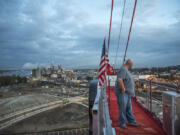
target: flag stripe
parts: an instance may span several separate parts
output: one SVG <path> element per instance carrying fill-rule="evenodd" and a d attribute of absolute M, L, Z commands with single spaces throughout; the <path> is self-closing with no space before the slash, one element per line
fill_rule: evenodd
<path fill-rule="evenodd" d="M 106 74 L 107 68 L 109 64 L 109 60 L 108 55 L 106 48 L 105 40 L 104 39 L 104 44 L 103 45 L 101 59 L 98 72 L 99 86 L 103 86 L 106 81 Z"/>

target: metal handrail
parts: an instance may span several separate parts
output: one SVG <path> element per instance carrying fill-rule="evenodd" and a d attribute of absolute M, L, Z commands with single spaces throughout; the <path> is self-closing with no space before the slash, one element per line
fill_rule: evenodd
<path fill-rule="evenodd" d="M 153 102 L 151 101 L 155 100 L 159 102 L 157 103 L 162 105 L 162 100 L 159 100 L 153 97 L 152 86 L 157 86 L 158 87 L 163 91 L 162 89 L 169 89 L 167 90 L 177 92 L 177 89 L 172 87 L 157 83 L 152 81 L 153 80 L 147 80 L 141 79 L 136 82 L 138 82 L 147 84 L 149 87 L 147 90 L 147 93 L 145 97 L 146 97 L 147 105 L 146 109 L 147 108 L 152 114 L 153 112 L 152 106 Z M 141 93 L 145 95 L 142 91 Z"/>
<path fill-rule="evenodd" d="M 93 117 L 97 117 L 96 121 L 93 121 L 93 124 L 96 124 L 98 129 L 93 129 L 93 131 L 97 131 L 92 134 L 99 135 L 115 135 L 115 131 L 111 124 L 112 124 L 110 117 L 108 104 L 106 90 L 106 85 L 103 86 L 105 87 L 99 87 L 98 85 L 97 89 L 97 93 L 94 105 L 93 106 L 93 111 L 97 112 L 95 113 L 93 113 Z"/>
<path fill-rule="evenodd" d="M 164 88 L 168 89 L 172 91 L 177 91 L 177 89 L 172 87 L 163 85 L 164 84 L 159 84 L 155 82 L 151 81 L 152 85 Z M 139 80 L 139 82 L 149 83 L 149 81 L 147 80 L 141 79 L 143 80 Z"/>

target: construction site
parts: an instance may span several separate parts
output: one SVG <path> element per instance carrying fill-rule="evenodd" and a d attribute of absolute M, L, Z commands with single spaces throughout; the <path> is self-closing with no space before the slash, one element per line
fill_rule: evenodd
<path fill-rule="evenodd" d="M 68 86 L 64 84 L 58 85 L 50 83 L 43 83 L 43 84 L 35 82 L 35 85 L 31 83 L 21 84 L 5 87 L 1 87 L 0 94 L 0 104 L 1 108 L 0 115 L 0 134 L 32 134 L 34 133 L 39 134 L 43 132 L 51 133 L 52 132 L 57 132 L 60 134 L 88 134 L 89 119 L 88 118 L 88 88 L 80 87 L 76 87 L 68 85 Z"/>

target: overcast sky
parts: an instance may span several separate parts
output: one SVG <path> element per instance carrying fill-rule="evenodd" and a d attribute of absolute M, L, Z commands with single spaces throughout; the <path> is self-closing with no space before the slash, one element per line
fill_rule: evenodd
<path fill-rule="evenodd" d="M 108 37 L 108 31 L 110 14 L 111 0 L 0 0 L 0 69 L 7 69 L 33 68 L 39 65 L 47 66 L 51 63 L 60 64 L 65 68 L 91 68 L 98 67 L 100 59 L 103 41 L 104 37 Z M 174 65 L 180 64 L 180 0 L 138 0 L 134 23 L 131 37 L 127 54 L 127 58 L 132 58 L 135 63 L 135 67 L 148 67 Z M 122 10 L 123 0 L 115 0 L 114 7 L 110 48 L 109 52 L 110 62 L 111 64 L 115 62 L 115 57 L 117 46 Z M 118 52 L 117 66 L 121 66 L 126 42 L 134 3 L 134 0 L 126 0 L 125 16 L 123 21 L 122 36 L 120 43 L 120 48 Z"/>

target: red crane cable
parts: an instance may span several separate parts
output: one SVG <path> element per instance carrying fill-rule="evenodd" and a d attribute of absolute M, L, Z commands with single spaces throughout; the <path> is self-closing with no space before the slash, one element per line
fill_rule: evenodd
<path fill-rule="evenodd" d="M 109 52 L 110 40 L 111 28 L 112 20 L 113 8 L 114 0 L 112 0 L 111 13 L 110 20 L 109 31 L 108 44 L 108 50 Z"/>
<path fill-rule="evenodd" d="M 137 0 L 135 0 L 134 9 L 133 8 L 133 13 L 131 21 L 131 23 L 129 31 L 128 38 L 125 51 L 123 62 L 124 65 L 125 61 L 125 60 L 128 47 L 130 36 L 133 22 L 136 8 Z"/>

